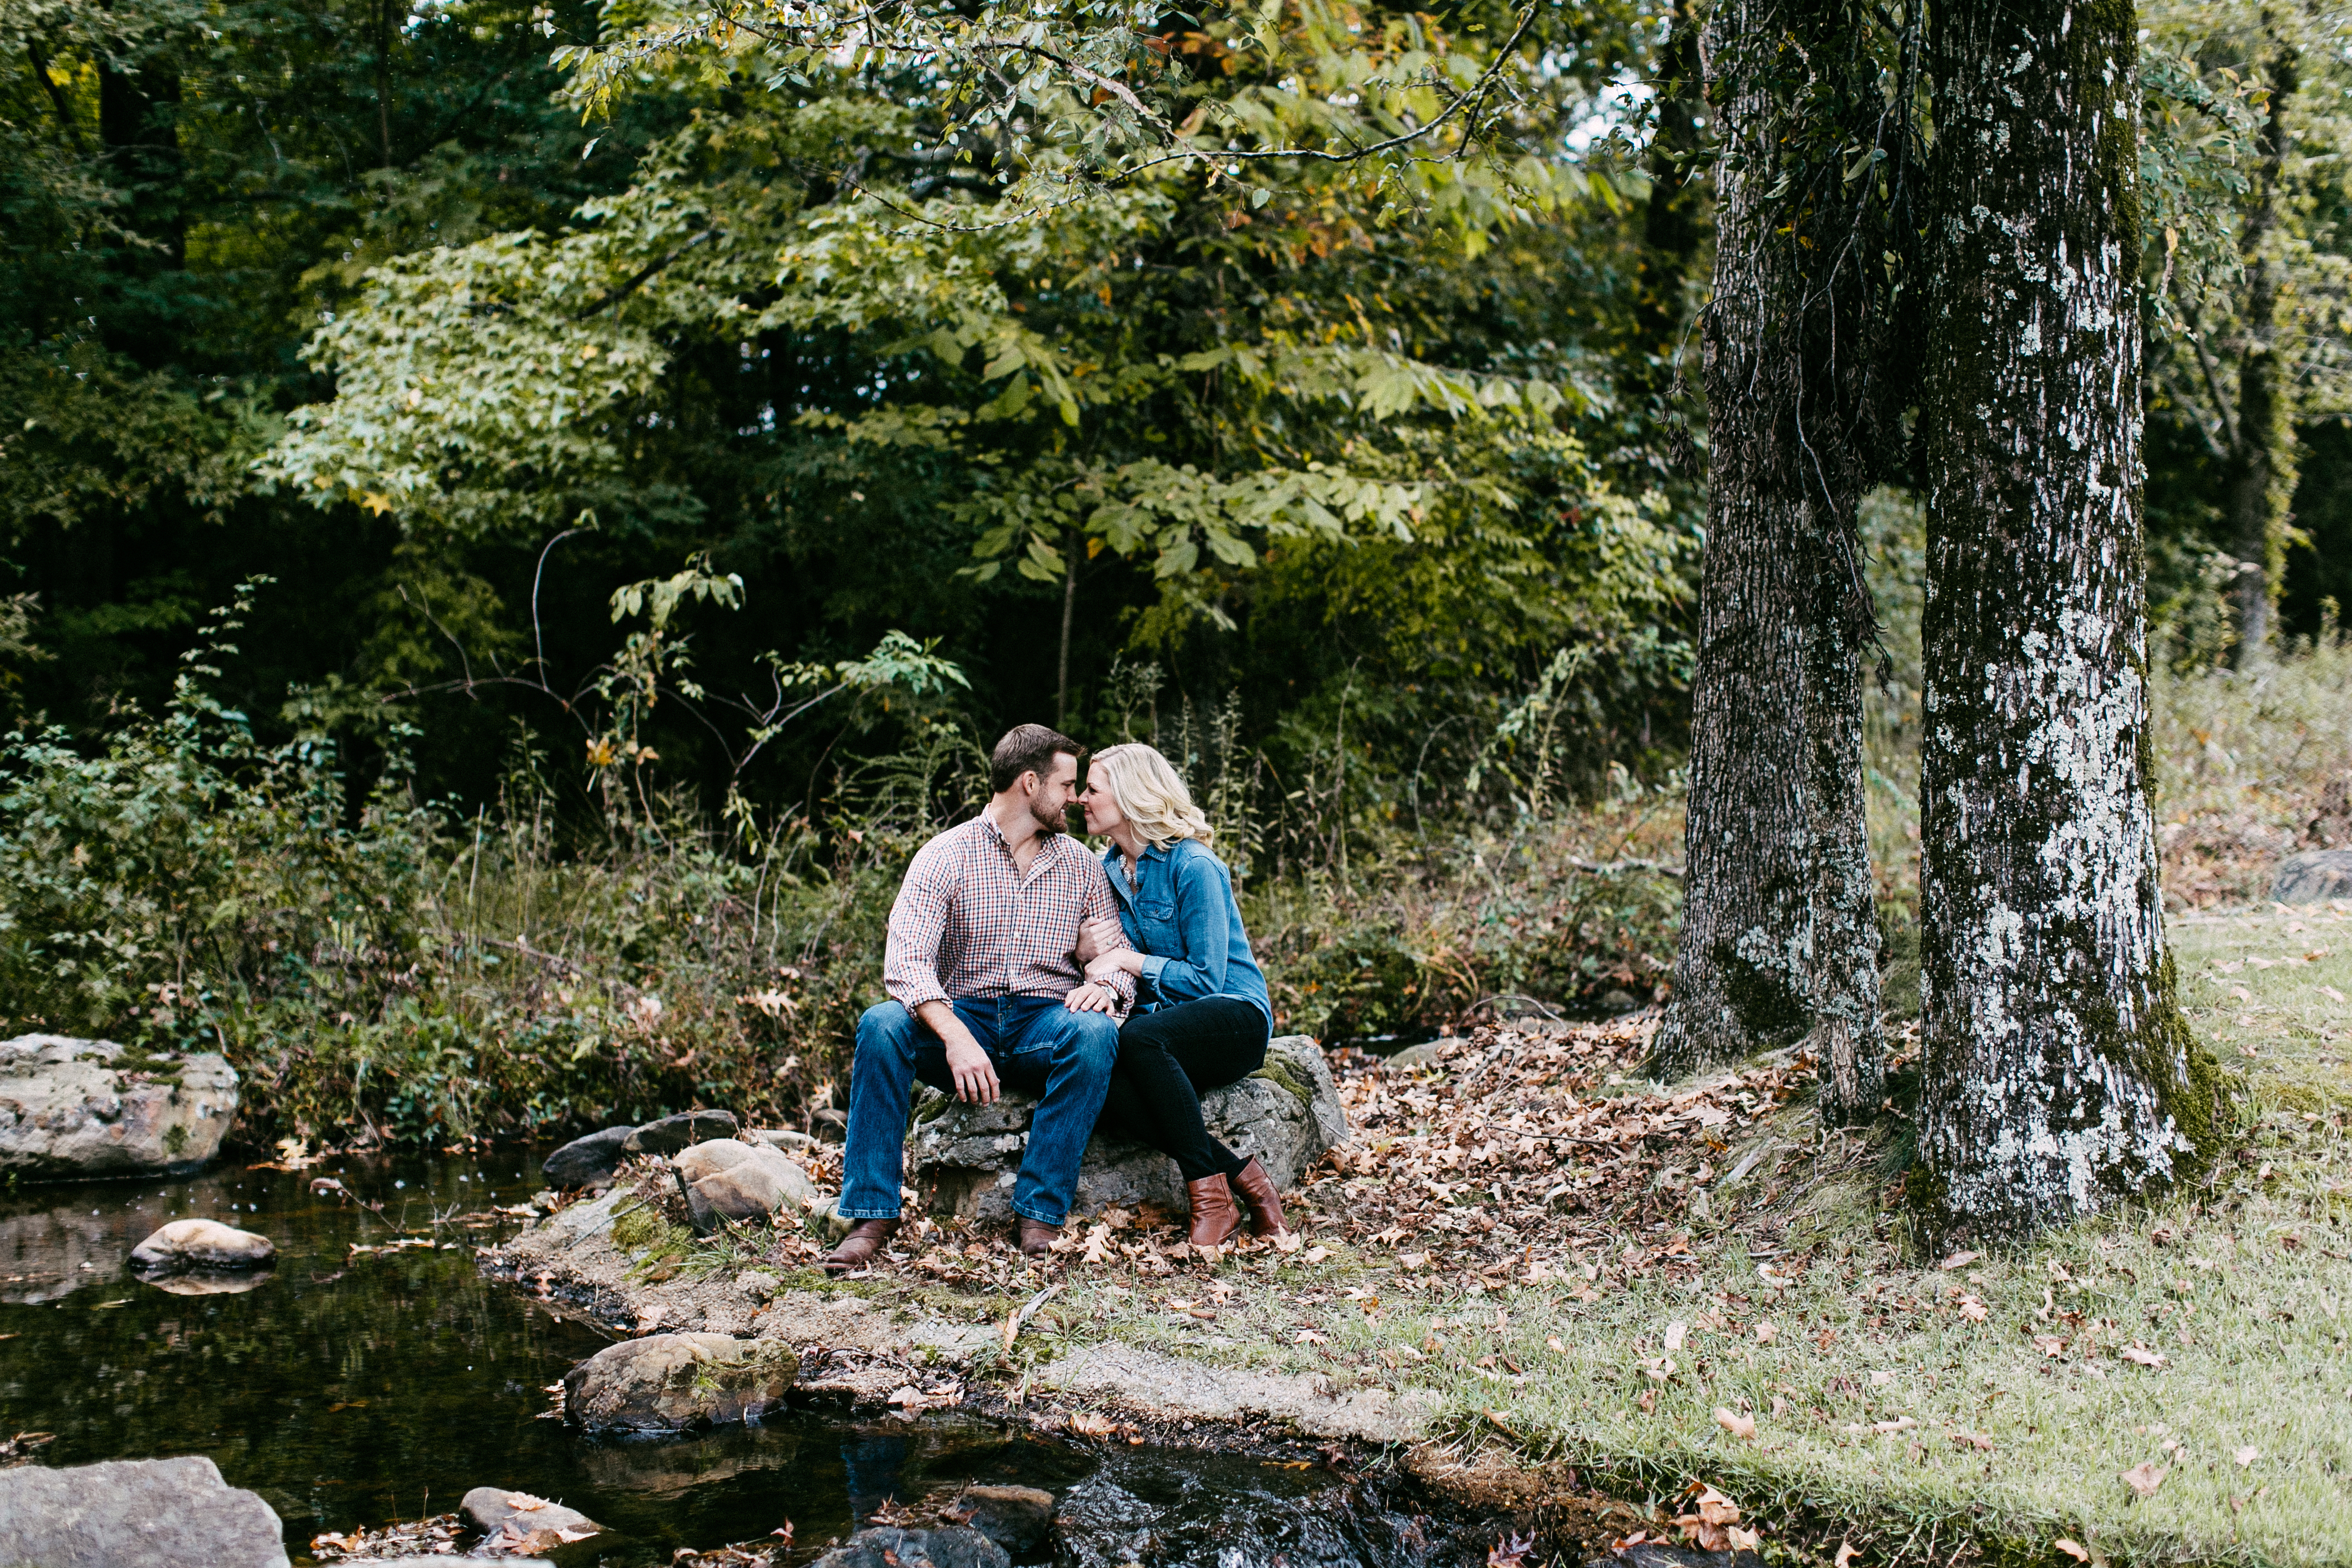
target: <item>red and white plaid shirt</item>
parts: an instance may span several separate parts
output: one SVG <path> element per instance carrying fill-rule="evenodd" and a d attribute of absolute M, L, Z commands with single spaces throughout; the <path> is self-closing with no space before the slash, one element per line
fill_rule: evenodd
<path fill-rule="evenodd" d="M 911 1012 L 925 1002 L 1015 994 L 1062 997 L 1086 980 L 1075 953 L 1082 923 L 1118 919 L 1117 904 L 1099 861 L 1073 837 L 1060 832 L 1043 837 L 1023 878 L 1002 831 L 985 813 L 936 837 L 916 852 L 890 914 L 883 980 L 887 994 Z M 1121 1016 L 1132 1005 L 1134 979 L 1123 971 L 1100 983 L 1118 997 Z"/>

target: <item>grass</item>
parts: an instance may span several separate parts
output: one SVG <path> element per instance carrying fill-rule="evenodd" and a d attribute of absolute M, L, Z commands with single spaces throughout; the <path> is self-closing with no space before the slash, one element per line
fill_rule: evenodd
<path fill-rule="evenodd" d="M 1797 1198 L 1773 1222 L 1782 1239 L 1769 1275 L 1748 1253 L 1761 1196 L 1722 1193 L 1659 1252 L 1656 1238 L 1548 1259 L 1567 1279 L 1473 1291 L 1405 1268 L 1378 1245 L 1343 1241 L 1346 1184 L 1328 1175 L 1306 1194 L 1319 1266 L 1265 1250 L 1228 1259 L 1214 1273 L 1076 1281 L 1058 1320 L 1068 1337 L 1113 1339 L 1218 1363 L 1433 1395 L 1443 1434 L 1583 1467 L 1630 1496 L 1665 1499 L 1695 1478 L 1716 1483 L 1783 1535 L 1853 1543 L 1869 1562 L 2059 1561 L 2062 1537 L 2106 1562 L 2318 1563 L 2341 1560 L 2352 1537 L 2352 1243 L 2344 1227 L 2352 1167 L 2344 1131 L 2352 1099 L 2341 1052 L 2352 1014 L 2322 988 L 2352 989 L 2352 910 L 2186 919 L 2173 931 L 2196 1027 L 2241 1084 L 2237 1141 L 2210 1175 L 2160 1204 L 2052 1234 L 2012 1254 L 1944 1261 L 1909 1257 L 1879 1146 L 1818 1129 L 1801 1103 L 1786 1106 L 1720 1157 L 1726 1169 L 1757 1143 L 1773 1147 L 1747 1190 L 1775 1175 Z M 2165 1472 L 2146 1498 L 2122 1479 L 2142 1464 Z M 1213 1324 L 1170 1310 L 1169 1297 L 1213 1305 Z M 1756 1420 L 1752 1441 L 1718 1424 L 1717 1409 Z"/>

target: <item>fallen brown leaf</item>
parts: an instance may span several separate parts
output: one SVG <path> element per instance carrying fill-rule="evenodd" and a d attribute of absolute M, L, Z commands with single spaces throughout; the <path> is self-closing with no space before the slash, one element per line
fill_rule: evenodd
<path fill-rule="evenodd" d="M 2144 1499 L 2153 1496 L 2168 1474 L 2168 1468 L 2148 1459 L 2123 1472 L 2120 1479 L 2139 1497 Z"/>

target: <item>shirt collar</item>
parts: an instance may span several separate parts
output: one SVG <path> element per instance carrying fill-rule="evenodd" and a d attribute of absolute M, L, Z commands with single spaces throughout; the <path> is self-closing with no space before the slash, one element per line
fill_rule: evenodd
<path fill-rule="evenodd" d="M 1032 864 L 1033 872 L 1059 858 L 1061 841 L 1066 835 L 1050 830 L 1037 835 L 1041 841 L 1038 851 L 1039 862 Z M 975 820 L 982 824 L 1000 847 L 1011 858 L 1011 843 L 989 811 L 983 808 Z"/>

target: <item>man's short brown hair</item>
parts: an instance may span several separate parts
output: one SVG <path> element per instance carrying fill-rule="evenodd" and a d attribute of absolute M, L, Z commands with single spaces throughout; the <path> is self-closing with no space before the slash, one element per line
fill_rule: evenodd
<path fill-rule="evenodd" d="M 1043 775 L 1050 773 L 1055 756 L 1066 753 L 1083 763 L 1087 752 L 1078 742 L 1045 725 L 1030 723 L 1015 726 L 995 743 L 991 759 L 991 788 L 999 795 L 1010 788 L 1023 773 L 1034 771 Z"/>

